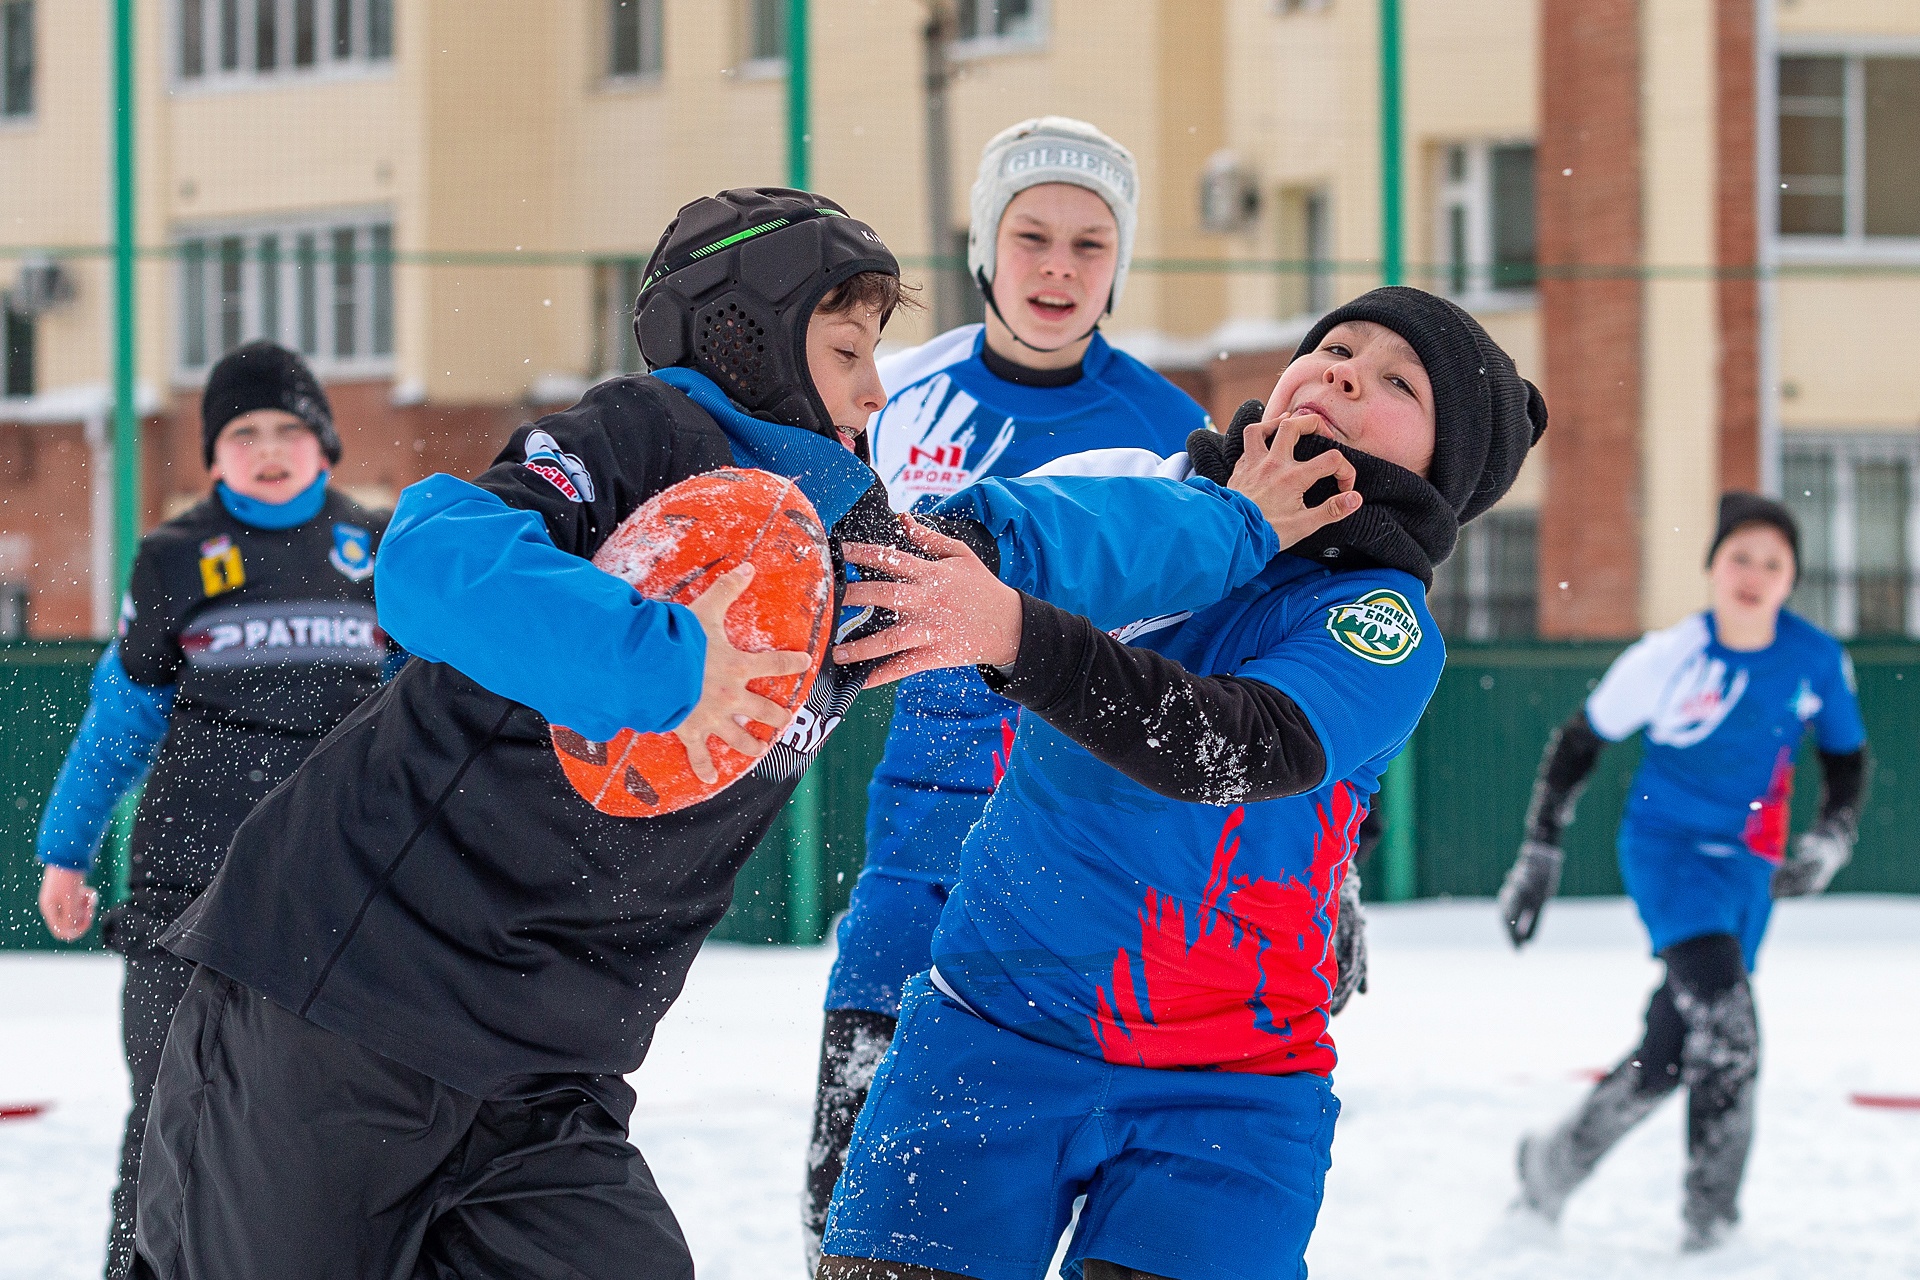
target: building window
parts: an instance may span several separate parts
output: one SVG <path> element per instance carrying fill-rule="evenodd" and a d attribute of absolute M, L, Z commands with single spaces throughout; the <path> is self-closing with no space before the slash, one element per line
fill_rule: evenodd
<path fill-rule="evenodd" d="M 393 50 L 393 0 L 174 0 L 176 77 L 183 82 L 230 81 L 316 73 L 329 68 L 348 69 L 390 62 Z"/>
<path fill-rule="evenodd" d="M 598 261 L 594 267 L 594 339 L 593 368 L 598 379 L 642 371 L 644 367 L 633 330 L 634 308 L 640 289 L 644 260 L 636 257 Z"/>
<path fill-rule="evenodd" d="M 1493 510 L 1462 529 L 1454 554 L 1436 569 L 1428 603 L 1431 612 L 1448 641 L 1477 641 L 1531 638 L 1537 634 L 1537 579 L 1538 513 L 1531 510 Z"/>
<path fill-rule="evenodd" d="M 1914 572 L 1920 557 L 1920 440 L 1863 436 L 1787 444 L 1783 460 L 1783 496 L 1800 525 L 1802 564 L 1790 607 L 1837 635 L 1920 635 L 1920 580 Z"/>
<path fill-rule="evenodd" d="M 1920 237 L 1920 57 L 1823 54 L 1783 56 L 1778 62 L 1778 225 L 1782 235 L 1832 237 L 1857 240 L 1875 237 Z"/>
<path fill-rule="evenodd" d="M 1324 187 L 1283 187 L 1277 200 L 1279 241 L 1278 255 L 1284 265 L 1278 283 L 1278 316 L 1283 319 L 1323 313 L 1333 305 L 1333 264 L 1330 195 Z"/>
<path fill-rule="evenodd" d="M 36 387 L 35 366 L 36 325 L 33 317 L 16 312 L 11 306 L 0 306 L 0 312 L 4 317 L 4 325 L 0 332 L 0 374 L 0 393 L 8 397 L 26 397 L 34 395 Z"/>
<path fill-rule="evenodd" d="M 1272 0 L 1273 10 L 1277 15 L 1286 16 L 1324 11 L 1331 7 L 1331 0 Z"/>
<path fill-rule="evenodd" d="M 35 74 L 34 0 L 6 0 L 0 6 L 0 118 L 16 119 L 32 115 L 34 108 Z"/>
<path fill-rule="evenodd" d="M 1532 289 L 1537 281 L 1534 184 L 1535 150 L 1533 144 L 1472 142 L 1451 144 L 1443 148 L 1435 257 L 1442 265 L 1441 286 L 1450 295 L 1470 299 Z"/>
<path fill-rule="evenodd" d="M 243 342 L 264 336 L 300 351 L 319 368 L 374 374 L 386 371 L 394 351 L 393 234 L 390 222 L 341 225 L 276 227 L 184 239 L 179 244 L 181 371 L 195 374 Z"/>
<path fill-rule="evenodd" d="M 29 632 L 29 589 L 26 584 L 18 582 L 0 582 L 0 640 L 19 641 L 27 639 Z"/>
<path fill-rule="evenodd" d="M 617 78 L 659 74 L 663 67 L 663 0 L 609 0 L 608 30 L 609 36 L 608 75 Z"/>
<path fill-rule="evenodd" d="M 1043 7 L 1044 0 L 959 0 L 956 11 L 957 39 L 962 46 L 970 44 L 981 46 L 985 52 L 1004 45 L 1034 45 L 1043 42 L 1045 26 Z"/>
<path fill-rule="evenodd" d="M 742 15 L 744 43 L 741 56 L 746 69 L 753 72 L 768 73 L 783 71 L 787 53 L 788 5 L 785 0 L 744 0 Z"/>

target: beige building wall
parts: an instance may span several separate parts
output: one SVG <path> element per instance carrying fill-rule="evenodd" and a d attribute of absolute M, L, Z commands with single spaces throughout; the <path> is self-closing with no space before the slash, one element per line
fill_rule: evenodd
<path fill-rule="evenodd" d="M 1699 559 L 1713 531 L 1718 489 L 1718 331 L 1714 282 L 1707 268 L 1714 260 L 1715 170 L 1713 0 L 1641 0 L 1642 140 L 1644 265 L 1643 386 L 1637 390 L 1641 408 L 1642 539 L 1641 626 L 1654 629 L 1674 622 L 1708 602 Z"/>

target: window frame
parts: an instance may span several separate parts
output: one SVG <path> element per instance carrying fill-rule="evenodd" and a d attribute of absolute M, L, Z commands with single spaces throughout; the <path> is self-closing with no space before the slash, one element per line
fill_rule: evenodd
<path fill-rule="evenodd" d="M 1438 624 L 1457 607 L 1465 624 L 1449 633 L 1443 625 L 1443 635 L 1449 645 L 1462 642 L 1501 642 L 1536 639 L 1539 634 L 1540 597 L 1538 579 L 1540 536 L 1540 509 L 1531 506 L 1499 505 L 1462 529 L 1453 555 L 1436 569 L 1434 588 L 1429 595 L 1429 606 Z M 1499 530 L 1524 523 L 1528 527 L 1533 573 L 1516 578 L 1530 587 L 1524 594 L 1498 594 L 1494 561 Z M 1523 631 L 1501 626 L 1505 609 L 1522 601 L 1531 602 L 1530 616 Z"/>
<path fill-rule="evenodd" d="M 1027 35 L 973 34 L 960 31 L 948 45 L 947 56 L 955 61 L 1014 54 L 1023 54 L 1046 51 L 1050 43 L 1052 12 L 1051 0 L 1032 0 L 1032 33 Z M 957 6 L 955 12 L 956 27 L 961 19 Z M 997 0 L 978 0 L 983 4 L 997 4 Z"/>
<path fill-rule="evenodd" d="M 4 0 L 0 5 L 0 130 L 29 127 L 37 121 L 41 67 L 38 56 L 41 23 L 35 0 Z M 18 5 L 26 12 L 27 40 L 27 56 L 25 62 L 25 109 L 11 112 L 6 106 L 6 93 L 14 59 L 13 43 L 8 33 L 11 16 L 16 10 Z"/>
<path fill-rule="evenodd" d="M 174 229 L 172 371 L 177 385 L 198 386 L 225 351 L 223 327 L 227 314 L 236 315 L 240 343 L 264 336 L 301 353 L 318 374 L 334 379 L 391 377 L 397 368 L 399 327 L 393 211 L 376 207 L 317 217 L 193 224 Z M 222 308 L 233 257 L 222 247 L 239 241 L 237 309 Z M 335 253 L 336 236 L 352 231 L 355 259 L 344 275 Z M 343 355 L 337 326 L 343 314 L 351 320 L 350 347 Z M 343 311 L 337 287 L 343 278 L 351 278 L 354 293 Z M 278 284 L 271 290 L 262 287 L 263 272 L 271 268 Z M 277 329 L 265 329 L 269 308 Z M 384 337 L 387 350 L 377 350 Z"/>
<path fill-rule="evenodd" d="M 638 17 L 636 58 L 637 70 L 629 72 L 615 70 L 615 34 L 617 26 L 613 11 L 620 0 L 603 0 L 600 7 L 602 38 L 600 43 L 599 78 L 607 86 L 617 88 L 658 83 L 664 75 L 666 34 L 665 0 L 632 0 Z M 647 64 L 649 23 L 652 29 L 654 65 Z"/>
<path fill-rule="evenodd" d="M 235 23 L 234 66 L 224 66 L 223 30 L 228 0 L 199 0 L 201 71 L 191 75 L 186 72 L 186 9 L 193 0 L 168 0 L 167 47 L 168 85 L 173 92 L 185 95 L 213 94 L 318 82 L 387 78 L 393 75 L 397 56 L 394 49 L 397 21 L 392 9 L 399 0 L 312 0 L 313 61 L 305 66 L 295 63 L 299 10 L 308 0 L 233 0 Z M 274 56 L 271 68 L 259 68 L 260 7 L 269 2 L 273 11 Z M 373 55 L 374 10 L 384 5 L 388 52 L 380 56 Z M 338 53 L 339 12 L 348 11 L 349 53 L 343 58 Z"/>
<path fill-rule="evenodd" d="M 1538 157 L 1537 140 L 1531 137 L 1491 136 L 1436 141 L 1435 148 L 1432 261 L 1433 289 L 1470 310 L 1506 310 L 1536 305 L 1538 290 L 1538 233 L 1535 227 L 1534 273 L 1529 284 L 1504 286 L 1496 282 L 1500 265 L 1496 257 L 1496 193 L 1494 189 L 1494 152 L 1526 146 Z M 1455 289 L 1457 277 L 1453 250 L 1456 233 L 1465 251 L 1464 289 Z M 1458 179 L 1450 173 L 1456 151 L 1464 158 L 1464 172 Z"/>
<path fill-rule="evenodd" d="M 1857 468 L 1860 463 L 1904 462 L 1907 469 L 1907 503 L 1905 521 L 1904 571 L 1907 577 L 1904 628 L 1902 632 L 1868 633 L 1865 639 L 1899 635 L 1920 639 L 1920 438 L 1909 432 L 1794 431 L 1787 433 L 1781 444 L 1783 487 L 1790 460 L 1796 455 L 1820 457 L 1827 464 L 1833 489 L 1832 506 L 1824 533 L 1833 557 L 1830 564 L 1816 567 L 1832 574 L 1832 616 L 1809 619 L 1842 639 L 1859 636 L 1858 484 Z M 1791 506 L 1795 495 L 1784 495 Z"/>
<path fill-rule="evenodd" d="M 593 317 L 590 336 L 592 347 L 590 354 L 591 378 L 596 382 L 645 371 L 646 367 L 633 332 L 633 306 L 638 297 L 646 261 L 646 257 L 627 255 L 595 256 L 591 264 L 591 290 Z M 613 358 L 612 347 L 619 347 L 620 359 Z M 625 357 L 632 356 L 632 367 L 628 367 Z"/>
<path fill-rule="evenodd" d="M 1773 130 L 1767 144 L 1771 169 L 1765 221 L 1781 263 L 1920 263 L 1920 236 L 1873 236 L 1865 233 L 1866 177 L 1865 60 L 1884 58 L 1920 60 L 1920 37 L 1851 37 L 1783 36 L 1777 42 L 1768 76 L 1765 124 Z M 1837 57 L 1843 59 L 1843 230 L 1840 235 L 1781 232 L 1778 193 L 1783 179 L 1779 151 L 1780 122 L 1779 61 L 1798 57 Z"/>

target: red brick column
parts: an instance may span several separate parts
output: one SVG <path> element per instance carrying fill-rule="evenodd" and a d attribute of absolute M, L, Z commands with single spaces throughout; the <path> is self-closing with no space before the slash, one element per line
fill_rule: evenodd
<path fill-rule="evenodd" d="M 1717 289 L 1719 423 L 1718 428 L 1719 477 L 1722 488 L 1758 489 L 1760 482 L 1760 344 L 1759 285 L 1756 270 L 1759 259 L 1755 8 L 1753 0 L 1715 0 L 1716 113 L 1715 238 L 1719 277 Z"/>
<path fill-rule="evenodd" d="M 1639 13 L 1635 0 L 1542 0 L 1541 121 L 1538 149 L 1538 243 L 1542 269 L 1541 302 L 1551 423 L 1544 439 L 1548 466 L 1540 536 L 1540 630 L 1544 636 L 1570 638 L 1621 637 L 1639 631 L 1642 290 L 1637 272 L 1642 257 Z"/>

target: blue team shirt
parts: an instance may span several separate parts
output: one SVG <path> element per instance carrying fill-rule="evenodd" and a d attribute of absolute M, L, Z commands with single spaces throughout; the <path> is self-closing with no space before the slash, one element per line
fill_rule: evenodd
<path fill-rule="evenodd" d="M 1203 804 L 1161 796 L 1102 763 L 1034 715 L 1021 718 L 1005 779 L 964 841 L 962 878 L 947 902 L 934 943 L 935 980 L 982 1016 L 1009 1030 L 1096 1058 L 1157 1068 L 1211 1068 L 1269 1074 L 1330 1071 L 1335 1061 L 1326 1008 L 1337 970 L 1331 947 L 1338 892 L 1378 779 L 1412 734 L 1444 666 L 1444 647 L 1417 579 L 1390 568 L 1333 574 L 1307 559 L 1282 554 L 1249 583 L 1209 609 L 1137 623 L 1115 634 L 1130 644 L 1154 649 L 1197 675 L 1234 675 L 1270 683 L 1303 707 L 1327 755 L 1326 778 L 1309 794 L 1249 803 L 1236 779 L 1237 744 L 1223 740 L 1210 749 L 1220 791 Z"/>
<path fill-rule="evenodd" d="M 1717 640 L 1710 611 L 1694 615 L 1669 628 L 1649 633 L 1617 658 L 1586 703 L 1586 715 L 1599 736 L 1617 742 L 1645 729 L 1645 750 L 1628 802 L 1626 821 L 1644 829 L 1688 836 L 1705 847 L 1724 846 L 1729 853 L 1744 850 L 1774 863 L 1784 856 L 1794 759 L 1801 738 L 1810 724 L 1821 751 L 1847 754 L 1866 741 L 1849 661 L 1840 643 L 1797 615 L 1782 610 L 1773 644 L 1753 653 L 1728 649 Z"/>
<path fill-rule="evenodd" d="M 869 426 L 872 457 L 896 511 L 926 509 L 980 479 L 1024 474 L 1061 456 L 1102 448 L 1134 448 L 1159 456 L 1177 454 L 1192 431 L 1209 425 L 1205 410 L 1166 379 L 1094 335 L 1075 384 L 1048 388 L 1020 386 L 992 374 L 981 358 L 984 327 L 970 324 L 880 362 L 880 373 L 890 401 Z M 948 669 L 920 674 L 900 682 L 884 756 L 870 784 L 867 865 L 905 876 L 949 882 L 958 874 L 959 846 L 1003 770 L 1017 715 L 1016 705 L 990 692 L 972 669 Z"/>

